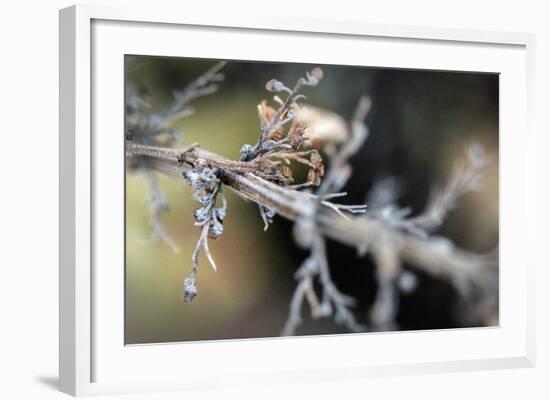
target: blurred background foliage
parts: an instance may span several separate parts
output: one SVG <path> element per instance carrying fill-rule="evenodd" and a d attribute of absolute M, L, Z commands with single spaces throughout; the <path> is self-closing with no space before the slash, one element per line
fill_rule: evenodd
<path fill-rule="evenodd" d="M 279 217 L 265 234 L 257 207 L 226 191 L 229 203 L 223 237 L 209 244 L 220 270 L 215 273 L 203 262 L 198 277 L 199 294 L 191 305 L 180 302 L 183 280 L 191 268 L 191 253 L 199 234 L 191 212 L 199 205 L 192 199 L 192 192 L 182 179 L 158 176 L 171 209 L 161 217 L 182 250 L 176 255 L 166 243 L 147 241 L 151 232 L 146 182 L 139 171 L 126 171 L 126 319 L 125 342 L 129 344 L 277 336 L 284 325 L 294 286 L 293 273 L 307 255 L 294 245 L 291 232 L 293 224 Z M 414 213 L 422 211 L 433 185 L 444 182 L 457 162 L 464 158 L 467 145 L 476 142 L 495 155 L 497 161 L 484 178 L 482 190 L 465 196 L 448 218 L 439 234 L 446 236 L 465 249 L 478 252 L 490 252 L 498 242 L 498 75 L 491 74 L 405 70 L 323 65 L 324 79 L 318 87 L 305 89 L 306 103 L 336 112 L 348 121 L 361 94 L 372 96 L 373 106 L 368 118 L 370 136 L 353 160 L 354 174 L 346 186 L 348 203 L 363 203 L 374 182 L 389 176 L 397 178 L 400 188 L 399 205 L 411 207 Z M 256 143 L 259 132 L 256 105 L 263 99 L 272 100 L 263 87 L 268 80 L 276 78 L 290 86 L 314 65 L 230 61 L 224 71 L 226 78 L 216 93 L 193 101 L 195 113 L 176 122 L 174 128 L 182 131 L 181 146 L 197 142 L 203 148 L 237 160 L 243 143 Z M 480 325 L 475 321 L 459 318 L 464 312 L 453 288 L 448 284 L 416 271 L 413 266 L 405 266 L 416 278 L 415 289 L 401 294 L 398 322 L 402 330 L 450 328 Z M 166 108 L 172 100 L 172 90 L 181 88 L 207 70 L 216 60 L 126 56 L 126 87 L 148 95 L 152 111 Z M 358 258 L 354 250 L 329 241 L 328 253 L 332 275 L 340 290 L 358 299 L 357 319 L 365 323 L 368 308 L 377 292 L 370 257 Z M 299 329 L 299 334 L 329 334 L 346 332 L 329 320 L 312 321 L 304 310 L 304 324 Z"/>

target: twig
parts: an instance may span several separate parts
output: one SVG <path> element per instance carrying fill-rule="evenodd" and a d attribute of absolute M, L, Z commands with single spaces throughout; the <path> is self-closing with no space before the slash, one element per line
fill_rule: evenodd
<path fill-rule="evenodd" d="M 171 105 L 159 113 L 147 113 L 146 108 L 150 106 L 145 95 L 138 95 L 129 88 L 126 101 L 126 139 L 137 146 L 149 146 L 162 153 L 161 147 L 154 147 L 161 144 L 173 145 L 179 137 L 179 133 L 168 128 L 171 123 L 192 113 L 192 109 L 189 103 L 198 97 L 207 95 L 216 91 L 218 87 L 218 82 L 222 81 L 224 77 L 220 72 L 225 66 L 226 62 L 218 62 L 199 77 L 190 83 L 182 91 L 174 91 L 174 100 Z M 170 246 L 174 252 L 178 252 L 179 248 L 161 221 L 161 213 L 170 208 L 159 185 L 149 158 L 132 157 L 129 154 L 129 168 L 144 170 L 149 179 L 150 205 L 150 219 L 153 229 L 152 239 L 160 238 Z M 182 150 L 182 153 L 191 152 L 198 144 L 194 144 Z M 168 143 L 163 142 L 163 137 L 169 137 Z"/>
<path fill-rule="evenodd" d="M 151 224 L 153 228 L 153 231 L 151 235 L 151 239 L 154 240 L 160 239 L 167 243 L 175 253 L 179 252 L 180 248 L 176 242 L 169 233 L 161 219 L 161 214 L 169 210 L 169 205 L 162 190 L 159 185 L 157 176 L 155 171 L 147 171 L 146 173 L 148 180 L 149 195 L 150 215 Z"/>
<path fill-rule="evenodd" d="M 226 65 L 226 61 L 220 61 L 196 79 L 189 84 L 182 90 L 173 92 L 174 102 L 165 110 L 161 113 L 152 115 L 150 120 L 154 125 L 150 128 L 157 129 L 165 128 L 174 121 L 181 118 L 189 115 L 193 113 L 193 109 L 189 105 L 190 102 L 199 97 L 209 95 L 217 91 L 218 87 L 217 83 L 223 80 L 224 76 L 220 72 Z"/>
<path fill-rule="evenodd" d="M 421 215 L 405 220 L 411 229 L 415 229 L 423 235 L 426 235 L 441 225 L 447 213 L 455 207 L 458 199 L 466 193 L 470 191 L 476 191 L 480 189 L 481 179 L 486 170 L 492 165 L 492 160 L 488 157 L 480 146 L 476 144 L 471 146 L 468 150 L 468 163 L 456 166 L 455 171 L 452 177 L 443 188 L 437 188 L 433 190 L 427 208 Z"/>
<path fill-rule="evenodd" d="M 325 206 L 334 211 L 340 216 L 350 220 L 342 211 L 343 210 L 353 213 L 361 213 L 365 211 L 366 205 L 340 205 L 331 203 L 327 200 L 343 196 L 346 192 L 338 192 L 346 182 L 352 169 L 346 160 L 357 151 L 366 137 L 367 132 L 363 122 L 368 110 L 368 104 L 365 98 L 361 98 L 355 117 L 358 121 L 354 120 L 351 125 L 350 136 L 349 140 L 340 147 L 337 152 L 331 154 L 331 168 L 313 200 L 310 211 L 299 218 L 295 223 L 294 236 L 298 244 L 311 250 L 310 260 L 312 260 L 308 274 L 301 277 L 298 287 L 302 288 L 304 279 L 310 280 L 318 276 L 323 292 L 322 302 L 319 308 L 319 316 L 326 317 L 333 315 L 333 306 L 335 310 L 334 316 L 337 323 L 345 325 L 351 331 L 364 331 L 367 326 L 359 325 L 349 307 L 355 303 L 353 299 L 342 294 L 333 283 L 330 274 L 326 253 L 324 237 L 320 234 L 317 225 L 316 216 L 319 212 L 320 206 Z M 295 333 L 299 319 L 293 315 L 299 308 L 291 308 L 288 320 L 285 326 L 285 334 L 290 335 Z M 315 318 L 316 313 L 312 308 L 312 314 Z"/>

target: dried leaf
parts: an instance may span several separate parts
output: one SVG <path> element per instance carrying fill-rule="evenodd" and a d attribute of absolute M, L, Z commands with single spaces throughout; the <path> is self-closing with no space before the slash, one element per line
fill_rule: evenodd
<path fill-rule="evenodd" d="M 302 123 L 295 120 L 291 126 L 287 135 L 288 143 L 295 149 L 304 142 L 304 135 L 307 129 L 306 124 Z"/>
<path fill-rule="evenodd" d="M 311 152 L 310 157 L 310 162 L 320 171 L 321 175 L 324 175 L 324 167 L 323 160 L 319 152 L 318 152 L 314 150 L 314 151 Z"/>
<path fill-rule="evenodd" d="M 313 185 L 314 186 L 319 186 L 321 181 L 321 178 L 317 170 L 313 169 L 309 169 L 308 172 L 307 177 L 307 181 Z"/>
<path fill-rule="evenodd" d="M 292 180 L 293 178 L 293 173 L 290 167 L 286 165 L 282 165 L 281 167 L 280 165 L 282 175 L 286 178 Z"/>
<path fill-rule="evenodd" d="M 267 127 L 272 122 L 274 117 L 275 117 L 276 111 L 274 108 L 268 105 L 266 100 L 264 100 L 259 104 L 257 105 L 258 113 L 262 127 Z M 279 127 L 271 132 L 268 137 L 268 139 L 278 141 L 284 137 L 284 127 Z"/>

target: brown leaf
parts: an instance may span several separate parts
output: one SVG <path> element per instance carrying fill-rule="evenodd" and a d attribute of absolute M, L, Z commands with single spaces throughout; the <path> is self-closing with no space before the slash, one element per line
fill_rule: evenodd
<path fill-rule="evenodd" d="M 297 121 L 293 121 L 293 123 L 290 129 L 287 136 L 288 142 L 293 148 L 297 149 L 299 145 L 301 145 L 304 139 L 304 135 L 307 129 L 306 125 Z"/>
<path fill-rule="evenodd" d="M 262 100 L 262 102 L 257 105 L 258 113 L 262 127 L 266 127 L 270 125 L 277 111 L 272 107 L 268 105 L 266 100 Z M 268 139 L 274 140 L 278 141 L 284 137 L 284 128 L 280 127 L 274 130 L 269 134 Z"/>
<path fill-rule="evenodd" d="M 293 179 L 293 173 L 290 167 L 286 165 L 282 165 L 281 168 L 281 172 L 284 177 L 289 179 Z"/>
<path fill-rule="evenodd" d="M 307 181 L 313 185 L 316 186 L 320 185 L 321 179 L 320 175 L 319 175 L 317 170 L 313 169 L 309 169 L 308 172 L 307 177 Z"/>
<path fill-rule="evenodd" d="M 316 151 L 312 151 L 310 155 L 310 161 L 314 166 L 320 177 L 324 176 L 324 165 L 323 160 L 320 154 Z"/>

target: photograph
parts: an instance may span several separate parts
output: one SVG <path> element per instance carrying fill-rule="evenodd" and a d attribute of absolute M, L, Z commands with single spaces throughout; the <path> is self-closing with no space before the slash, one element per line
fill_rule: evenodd
<path fill-rule="evenodd" d="M 125 122 L 124 344 L 129 345 L 302 336 L 353 335 L 369 333 L 497 327 L 499 323 L 499 73 L 404 69 L 375 66 L 311 64 L 264 61 L 204 59 L 126 54 L 124 58 Z"/>

